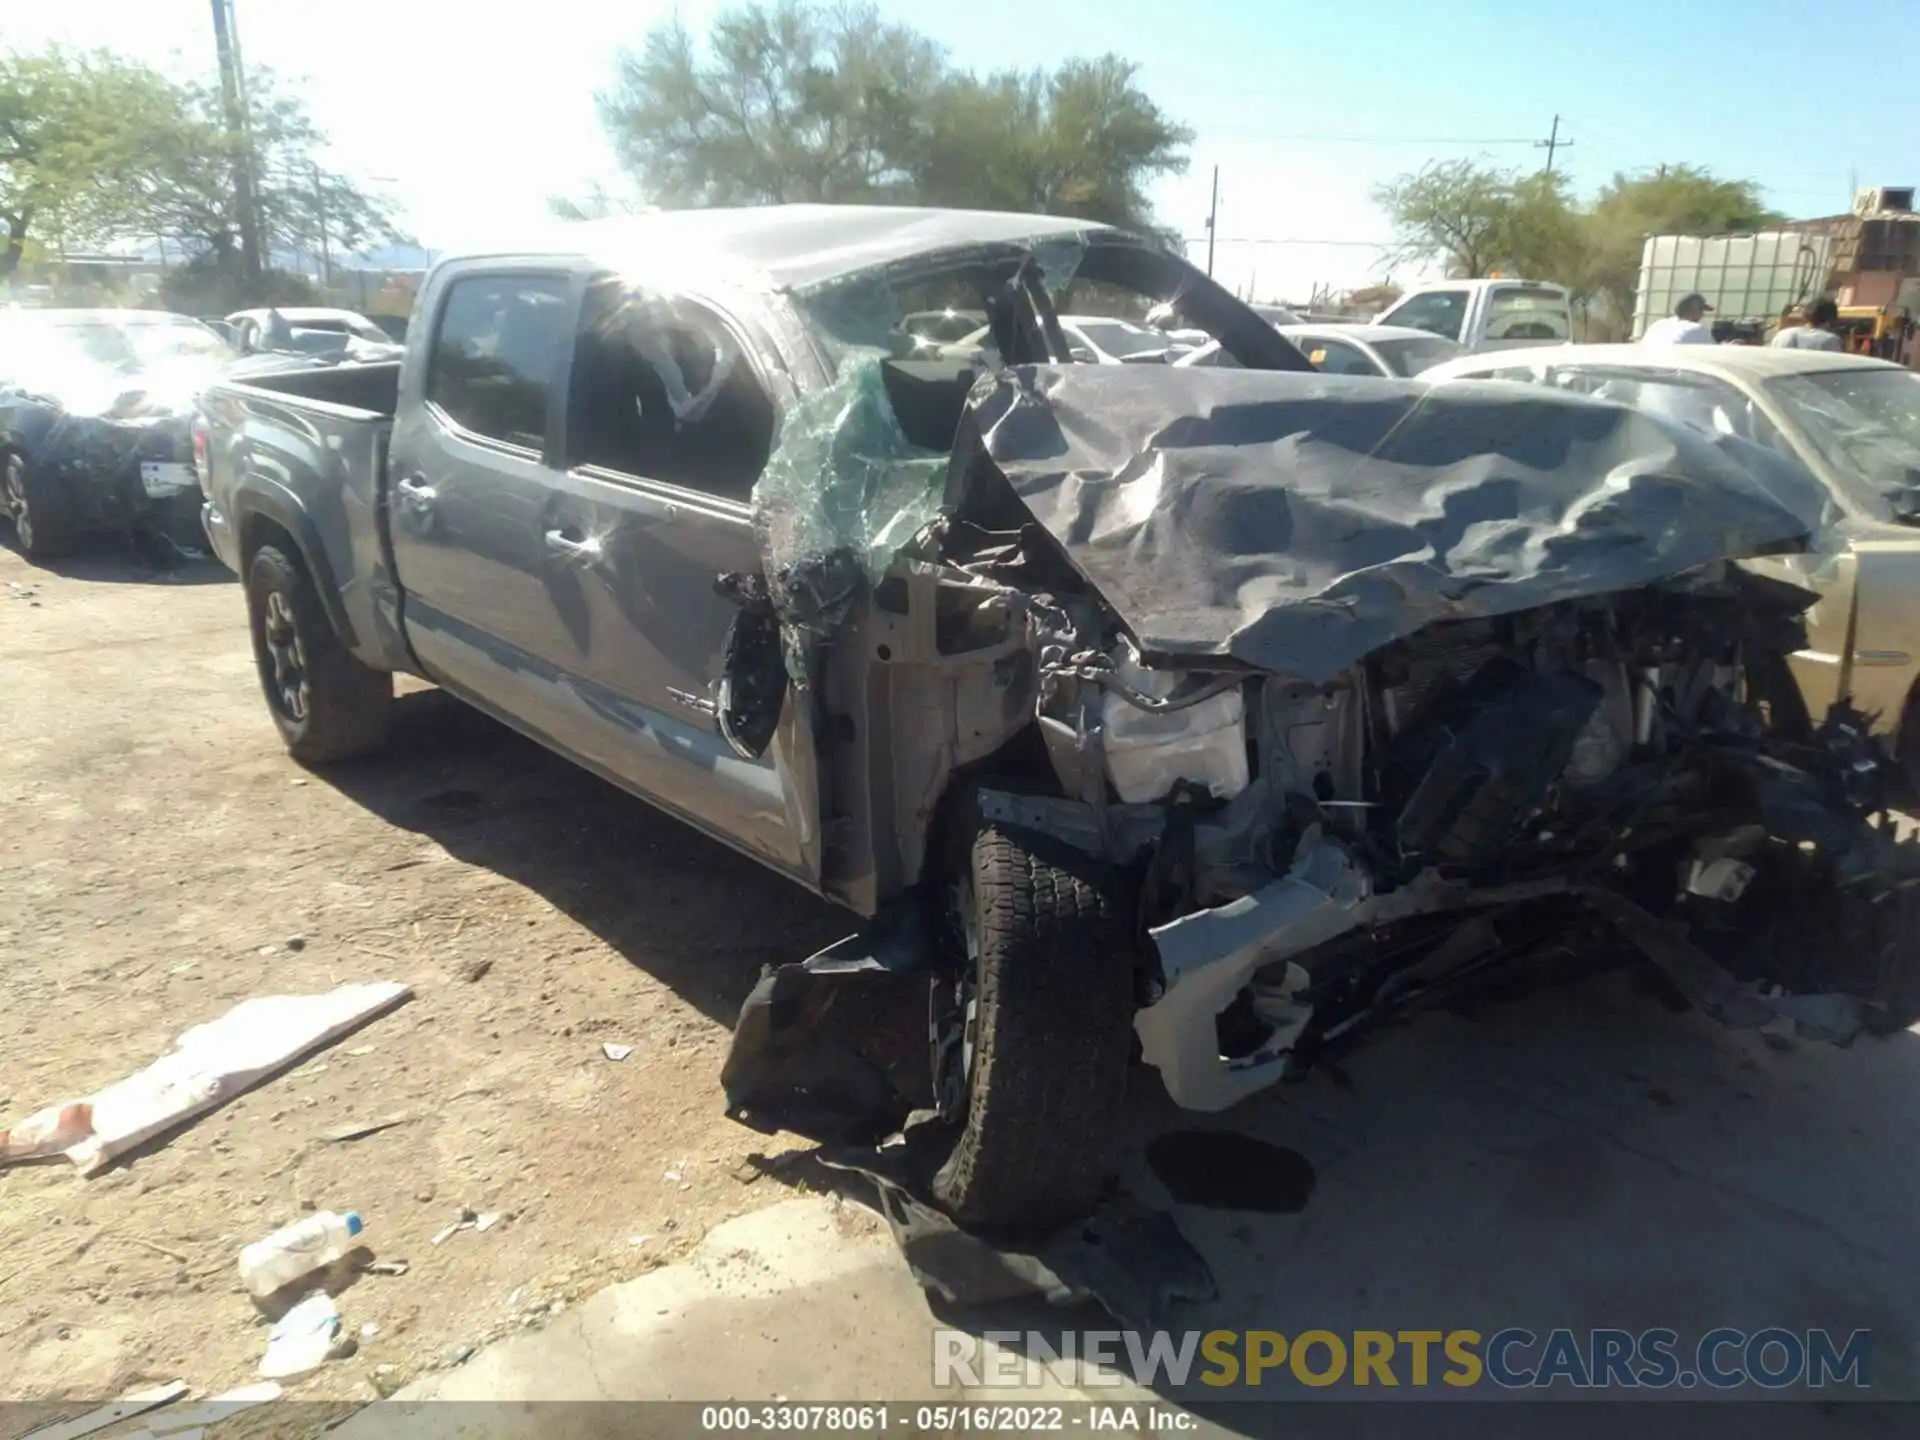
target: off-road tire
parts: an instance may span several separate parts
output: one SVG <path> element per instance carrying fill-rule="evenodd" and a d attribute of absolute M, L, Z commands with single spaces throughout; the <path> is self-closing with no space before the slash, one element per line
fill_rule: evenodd
<path fill-rule="evenodd" d="M 1075 851 L 989 826 L 977 828 L 967 855 L 979 947 L 975 971 L 977 1032 L 963 1132 L 934 1180 L 935 1197 L 962 1223 L 1006 1229 L 1042 1230 L 1079 1218 L 1095 1207 L 1106 1184 L 1123 1107 L 1131 1053 L 1134 982 L 1128 914 L 1109 868 Z"/>
<path fill-rule="evenodd" d="M 349 652 L 327 616 L 303 561 L 274 545 L 261 546 L 248 565 L 246 587 L 253 648 L 268 709 L 290 754 L 302 764 L 317 765 L 371 753 L 385 745 L 390 726 L 393 691 L 392 673 L 368 667 Z M 289 615 L 304 656 L 307 696 L 304 716 L 293 714 L 279 696 L 268 640 L 268 614 L 272 596 Z"/>
<path fill-rule="evenodd" d="M 68 498 L 57 483 L 48 479 L 17 452 L 8 452 L 0 460 L 0 500 L 15 527 L 16 542 L 24 556 L 36 562 L 58 558 L 71 552 L 78 538 Z M 14 512 L 15 496 L 24 499 L 28 511 L 24 519 Z"/>

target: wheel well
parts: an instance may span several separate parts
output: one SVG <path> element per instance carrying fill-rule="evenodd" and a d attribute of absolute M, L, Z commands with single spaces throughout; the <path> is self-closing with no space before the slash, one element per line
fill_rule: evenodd
<path fill-rule="evenodd" d="M 241 512 L 238 525 L 239 573 L 244 585 L 254 557 L 262 547 L 274 545 L 300 566 L 312 580 L 323 610 L 334 631 L 351 651 L 357 645 L 355 633 L 322 552 L 308 550 L 294 531 L 270 514 L 254 508 Z"/>
<path fill-rule="evenodd" d="M 276 521 L 257 511 L 251 511 L 242 516 L 239 528 L 241 570 L 243 575 L 257 552 L 267 544 L 279 545 L 290 557 L 305 565 L 305 558 L 290 532 Z"/>

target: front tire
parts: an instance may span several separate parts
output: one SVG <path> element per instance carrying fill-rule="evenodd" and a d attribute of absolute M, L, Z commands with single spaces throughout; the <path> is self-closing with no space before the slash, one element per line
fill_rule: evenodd
<path fill-rule="evenodd" d="M 391 673 L 366 666 L 349 652 L 325 614 L 304 563 L 275 546 L 266 544 L 256 552 L 247 570 L 248 608 L 256 661 L 268 708 L 290 754 L 303 764 L 316 765 L 366 754 L 383 747 L 389 731 L 393 688 Z"/>
<path fill-rule="evenodd" d="M 34 471 L 20 453 L 9 452 L 0 463 L 0 504 L 14 525 L 17 544 L 25 557 L 36 562 L 57 558 L 72 551 L 75 537 L 63 496 L 57 486 Z"/>
<path fill-rule="evenodd" d="M 950 914 L 965 937 L 952 977 L 935 985 L 959 983 L 948 1013 L 959 1023 L 958 1075 L 953 1031 L 944 1046 L 936 1033 L 936 1080 L 965 1105 L 964 1127 L 951 1155 L 933 1179 L 934 1196 L 962 1223 L 1027 1230 L 1048 1228 L 1082 1217 L 1096 1205 L 1107 1183 L 1123 1109 L 1131 1053 L 1134 974 L 1128 912 L 1110 868 L 1074 850 L 986 825 L 976 831 L 951 895 Z"/>

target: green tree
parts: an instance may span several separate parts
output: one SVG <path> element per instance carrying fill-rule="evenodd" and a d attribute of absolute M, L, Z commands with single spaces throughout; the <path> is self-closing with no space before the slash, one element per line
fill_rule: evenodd
<path fill-rule="evenodd" d="M 1048 72 L 1001 71 L 981 78 L 953 68 L 939 45 L 907 25 L 884 21 L 870 4 L 823 6 L 808 0 L 779 0 L 724 11 L 701 41 L 676 20 L 651 31 L 638 49 L 621 52 L 612 84 L 598 96 L 602 119 L 624 168 L 648 201 L 671 206 L 794 202 L 907 202 L 1018 210 L 1044 209 L 1142 227 L 1150 223 L 1144 186 L 1155 176 L 1184 170 L 1191 133 L 1168 118 L 1136 85 L 1136 67 L 1114 55 L 1071 60 Z M 561 214 L 603 213 L 591 200 L 555 203 Z"/>
<path fill-rule="evenodd" d="M 317 262 L 324 252 L 339 255 L 376 243 L 405 241 L 390 204 L 317 160 L 326 138 L 314 125 L 301 97 L 284 89 L 271 72 L 260 68 L 249 75 L 247 143 L 251 146 L 261 236 L 269 255 L 305 254 Z M 169 121 L 157 135 L 138 180 L 143 230 L 176 238 L 191 251 L 210 258 L 215 269 L 240 276 L 239 213 L 232 177 L 236 140 L 227 129 L 218 85 L 194 83 L 178 87 Z"/>
<path fill-rule="evenodd" d="M 1458 278 L 1481 278 L 1497 270 L 1547 279 L 1578 261 L 1583 243 L 1580 218 L 1569 201 L 1562 176 L 1502 170 L 1463 159 L 1436 163 L 1377 188 L 1373 195 L 1395 226 L 1394 260 L 1412 262 L 1438 261 Z"/>
<path fill-rule="evenodd" d="M 898 199 L 907 193 L 925 97 L 943 80 L 947 66 L 941 48 L 906 25 L 884 22 L 868 4 L 825 9 L 799 0 L 781 0 L 771 7 L 754 3 L 719 15 L 701 46 L 678 19 L 652 30 L 638 50 L 620 52 L 612 85 L 598 96 L 600 114 L 621 161 L 650 200 L 672 206 Z"/>
<path fill-rule="evenodd" d="M 134 180 L 166 133 L 174 102 L 173 90 L 157 72 L 102 51 L 75 51 L 54 47 L 40 53 L 0 55 L 0 278 L 16 270 L 31 236 L 45 244 L 57 239 L 87 240 L 137 226 L 140 207 Z"/>
<path fill-rule="evenodd" d="M 1185 172 L 1192 131 L 1172 120 L 1136 85 L 1137 65 L 1109 53 L 1093 59 L 1069 59 L 1050 73 L 1003 71 L 981 79 L 963 73 L 949 78 L 930 99 L 924 147 L 911 167 L 914 198 L 929 204 L 1075 215 L 1145 231 L 1153 226 L 1145 186 L 1154 177 Z"/>
<path fill-rule="evenodd" d="M 1652 234 L 1722 234 L 1765 229 L 1785 218 L 1764 205 L 1755 182 L 1722 180 L 1701 167 L 1672 163 L 1631 175 L 1617 172 L 1599 192 L 1585 216 L 1585 256 L 1580 272 L 1568 278 L 1580 293 L 1600 300 L 1616 315 L 1631 316 L 1644 240 Z"/>
<path fill-rule="evenodd" d="M 594 182 L 583 196 L 550 196 L 547 203 L 551 213 L 558 218 L 573 221 L 605 219 L 613 216 L 641 213 L 650 208 L 625 194 L 610 190 L 601 183 Z"/>

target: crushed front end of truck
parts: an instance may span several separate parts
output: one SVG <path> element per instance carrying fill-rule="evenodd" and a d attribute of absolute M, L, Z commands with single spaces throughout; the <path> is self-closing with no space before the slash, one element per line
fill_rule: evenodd
<path fill-rule="evenodd" d="M 1044 858 L 1050 896 L 1068 879 L 1125 924 L 1101 932 L 1108 960 L 1087 986 L 1086 1027 L 1113 1025 L 1111 973 L 1124 973 L 1134 1048 L 1181 1107 L 1216 1112 L 1347 1047 L 1381 1024 L 1515 971 L 1553 974 L 1627 960 L 1720 1022 L 1845 1040 L 1912 1019 L 1920 847 L 1897 839 L 1883 809 L 1884 758 L 1846 705 L 1809 721 L 1787 670 L 1811 596 L 1732 562 L 1804 548 L 1809 524 L 1712 443 L 1619 407 L 1559 394 L 1241 370 L 1017 364 L 974 378 L 944 455 L 898 424 L 925 375 L 875 353 L 851 357 L 813 440 L 815 513 L 838 513 L 843 544 L 783 551 L 744 616 L 727 694 L 792 693 L 818 740 L 822 829 L 840 895 L 874 916 L 862 933 L 806 962 L 770 972 L 745 1010 L 723 1078 L 733 1112 L 754 1123 L 840 1137 L 884 1134 L 917 1107 L 968 1143 L 979 1123 L 980 986 L 964 843 L 995 835 Z M 837 983 L 871 973 L 931 977 L 932 1094 L 902 1097 L 864 1067 L 827 1057 L 812 1038 Z M 1073 1203 L 1035 1190 L 977 1207 L 948 1192 L 952 1159 L 922 1188 L 952 1215 L 1004 1225 L 1057 1222 Z M 1051 1011 L 1056 1044 L 1075 1025 L 1070 1008 Z"/>

